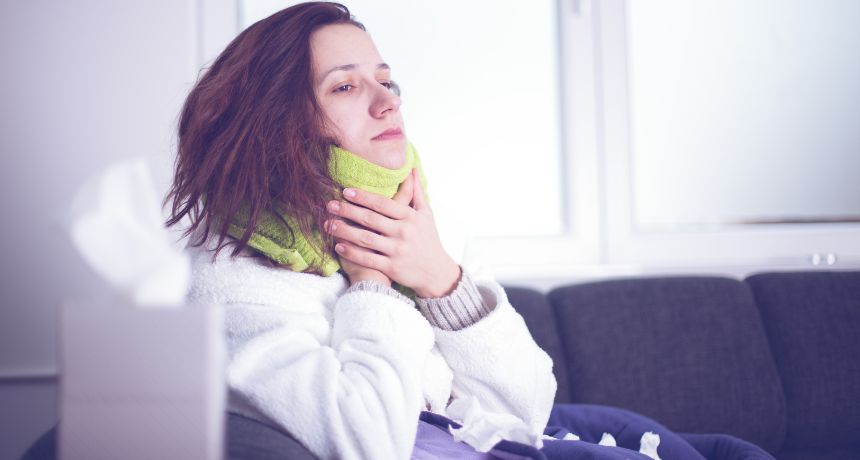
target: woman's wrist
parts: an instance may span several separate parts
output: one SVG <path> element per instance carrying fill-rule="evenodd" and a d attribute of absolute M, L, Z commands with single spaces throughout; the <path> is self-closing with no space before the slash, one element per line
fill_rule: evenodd
<path fill-rule="evenodd" d="M 445 297 L 428 299 L 419 297 L 415 299 L 421 313 L 433 327 L 445 330 L 454 331 L 463 329 L 480 321 L 492 311 L 495 305 L 488 305 L 467 272 L 463 269 L 461 277 L 454 291 Z"/>
<path fill-rule="evenodd" d="M 451 259 L 448 259 L 447 268 L 438 271 L 439 276 L 431 281 L 427 286 L 419 287 L 415 287 L 415 292 L 418 297 L 425 298 L 438 298 L 446 296 L 455 290 L 462 275 L 461 267 Z"/>
<path fill-rule="evenodd" d="M 370 292 L 382 294 L 392 297 L 410 305 L 414 306 L 413 300 L 407 297 L 392 287 L 376 281 L 370 280 L 364 280 L 351 285 L 347 291 L 347 293 L 360 292 Z"/>
<path fill-rule="evenodd" d="M 352 285 L 354 285 L 364 281 L 370 281 L 378 283 L 390 288 L 392 284 L 390 279 L 386 276 L 380 273 L 379 274 L 367 273 L 356 276 L 354 279 L 350 279 Z"/>

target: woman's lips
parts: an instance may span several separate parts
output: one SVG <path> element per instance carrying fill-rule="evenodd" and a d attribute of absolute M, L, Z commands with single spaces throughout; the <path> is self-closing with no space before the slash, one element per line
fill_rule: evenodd
<path fill-rule="evenodd" d="M 383 132 L 372 138 L 372 140 L 394 140 L 403 138 L 403 134 L 401 128 L 392 128 Z"/>

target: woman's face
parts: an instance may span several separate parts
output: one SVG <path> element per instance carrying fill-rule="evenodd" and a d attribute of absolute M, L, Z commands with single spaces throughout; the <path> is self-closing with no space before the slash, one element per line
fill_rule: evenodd
<path fill-rule="evenodd" d="M 391 169 L 398 169 L 404 164 L 406 142 L 403 122 L 399 108 L 401 103 L 400 98 L 390 90 L 390 69 L 383 61 L 369 35 L 358 27 L 348 24 L 336 24 L 322 27 L 313 32 L 310 41 L 316 99 L 329 120 L 328 132 L 338 140 L 340 146 L 375 164 Z"/>

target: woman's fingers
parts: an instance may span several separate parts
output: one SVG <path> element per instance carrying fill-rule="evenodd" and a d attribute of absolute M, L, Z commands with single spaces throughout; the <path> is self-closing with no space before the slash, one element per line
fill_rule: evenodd
<path fill-rule="evenodd" d="M 385 254 L 392 254 L 394 243 L 389 239 L 381 235 L 368 230 L 350 225 L 343 221 L 334 219 L 326 221 L 324 229 L 334 236 L 340 241 L 346 241 L 358 246 Z"/>
<path fill-rule="evenodd" d="M 343 191 L 344 198 L 350 202 L 377 212 L 392 219 L 400 220 L 408 216 L 411 209 L 408 205 L 371 192 L 354 188 L 348 188 Z M 409 190 L 411 196 L 411 185 Z"/>
<path fill-rule="evenodd" d="M 392 235 L 396 230 L 396 222 L 390 218 L 372 208 L 359 206 L 348 202 L 332 200 L 328 202 L 327 209 L 333 214 L 384 235 Z M 370 193 L 364 192 L 365 195 L 375 195 Z M 376 195 L 377 197 L 385 199 L 386 198 Z M 399 203 L 390 202 L 399 206 Z"/>
<path fill-rule="evenodd" d="M 404 181 L 400 185 L 397 192 L 393 198 L 394 201 L 404 205 L 409 206 L 412 199 L 414 183 L 414 174 L 410 173 Z"/>
<path fill-rule="evenodd" d="M 333 234 L 337 241 L 336 251 L 341 259 L 357 266 L 381 272 L 390 280 L 413 288 L 417 294 L 423 297 L 438 297 L 446 294 L 459 277 L 459 266 L 445 251 L 438 237 L 432 212 L 425 196 L 417 170 L 413 169 L 409 178 L 403 182 L 394 198 L 390 199 L 370 192 L 350 188 L 344 190 L 344 201 L 331 201 L 327 204 L 329 212 L 338 218 L 329 220 L 324 229 Z"/>
<path fill-rule="evenodd" d="M 361 247 L 345 241 L 337 241 L 335 248 L 339 256 L 361 266 L 377 270 L 383 273 L 387 272 L 390 264 L 388 258 L 383 255 L 375 253 L 371 250 Z"/>
<path fill-rule="evenodd" d="M 423 210 L 427 205 L 423 188 L 417 169 L 413 168 L 412 173 L 413 181 L 414 185 L 413 190 L 413 195 L 411 199 L 413 206 L 416 210 Z"/>

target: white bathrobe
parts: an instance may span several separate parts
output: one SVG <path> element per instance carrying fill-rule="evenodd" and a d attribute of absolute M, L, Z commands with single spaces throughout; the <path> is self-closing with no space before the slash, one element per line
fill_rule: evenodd
<path fill-rule="evenodd" d="M 478 322 L 455 332 L 433 327 L 412 304 L 387 294 L 367 291 L 347 292 L 348 280 L 339 274 L 329 277 L 293 272 L 243 254 L 231 261 L 228 247 L 212 263 L 212 252 L 204 248 L 189 248 L 193 272 L 189 301 L 224 305 L 229 359 L 227 370 L 230 410 L 278 425 L 290 433 L 321 459 L 408 459 L 412 451 L 420 412 L 427 409 L 444 415 L 450 398 L 476 397 L 485 410 L 516 415 L 540 434 L 548 419 L 556 388 L 551 358 L 535 344 L 521 316 L 511 307 L 501 286 L 491 280 L 475 279 L 480 294 L 492 311 Z"/>

